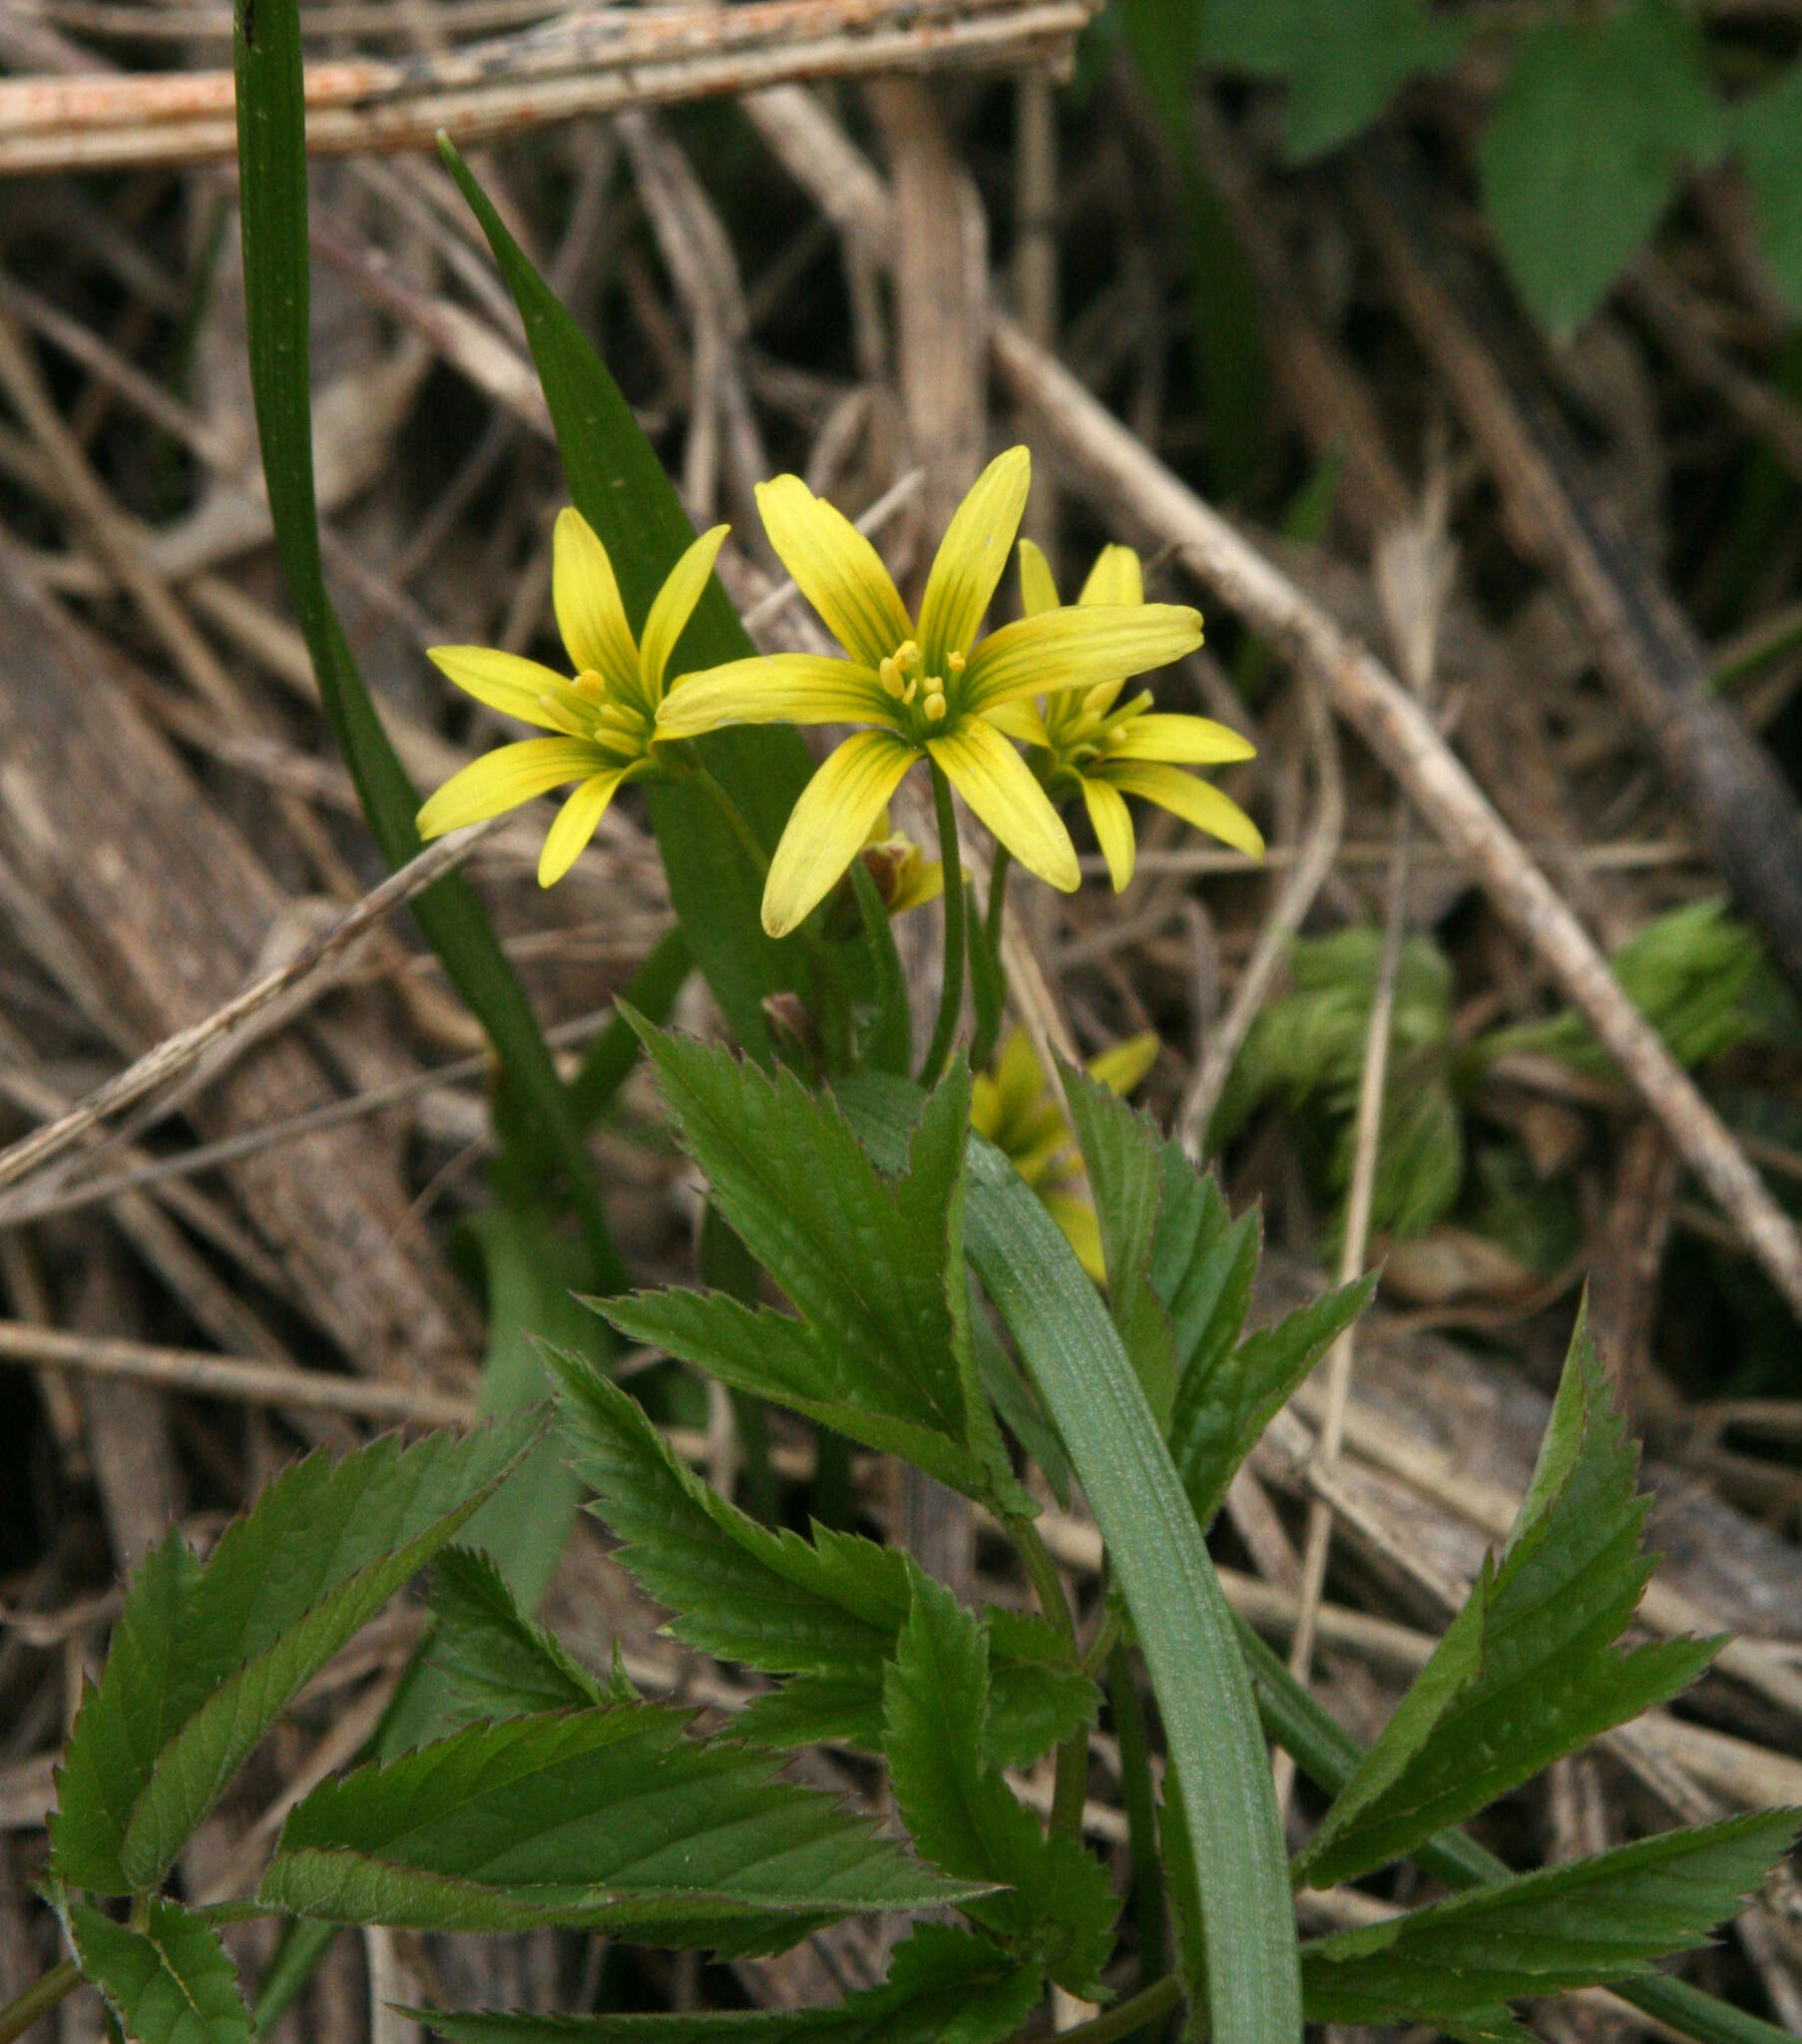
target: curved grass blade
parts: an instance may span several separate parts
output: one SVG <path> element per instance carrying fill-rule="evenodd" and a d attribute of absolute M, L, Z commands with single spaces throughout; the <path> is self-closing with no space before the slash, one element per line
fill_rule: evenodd
<path fill-rule="evenodd" d="M 1287 1863 L 1254 1699 L 1231 1619 L 1184 1492 L 1112 1320 L 1054 1221 L 1002 1153 L 975 1136 L 969 1144 L 965 1243 L 971 1263 L 1013 1333 L 1085 1487 L 1134 1621 L 1192 1821 L 1191 1850 L 1208 1935 L 1208 2015 L 1214 2044 L 1286 2044 L 1302 2035 L 1299 1965 Z M 841 1103 L 879 1162 L 892 1167 L 903 1157 L 918 1094 L 867 1076 L 840 1088 Z"/>
<path fill-rule="evenodd" d="M 322 569 L 312 468 L 309 364 L 307 203 L 298 0 L 237 0 L 233 33 L 244 275 L 251 383 L 277 552 L 327 713 L 376 842 L 389 865 L 398 868 L 421 849 L 414 821 L 420 800 L 386 736 L 327 595 Z M 415 898 L 413 912 L 459 991 L 494 1043 L 564 1177 L 586 1239 L 597 1285 L 608 1291 L 624 1288 L 626 1278 L 605 1221 L 595 1172 L 527 997 L 468 882 L 452 872 Z"/>

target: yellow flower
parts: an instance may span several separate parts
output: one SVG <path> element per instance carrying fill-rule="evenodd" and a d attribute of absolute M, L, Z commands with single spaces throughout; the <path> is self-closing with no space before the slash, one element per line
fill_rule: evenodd
<path fill-rule="evenodd" d="M 1096 1211 L 1085 1180 L 1076 1139 L 1064 1110 L 1025 1033 L 1017 1030 L 1009 1036 L 992 1071 L 974 1075 L 970 1116 L 972 1127 L 1003 1151 L 1052 1215 L 1090 1275 L 1100 1283 L 1107 1279 L 1103 1246 Z M 1149 1072 L 1159 1051 L 1159 1038 L 1148 1030 L 1117 1044 L 1087 1064 L 1090 1076 L 1123 1098 L 1130 1094 Z"/>
<path fill-rule="evenodd" d="M 886 805 L 871 827 L 859 852 L 891 919 L 939 897 L 943 892 L 943 861 L 927 858 L 921 846 L 905 833 L 892 831 Z"/>
<path fill-rule="evenodd" d="M 976 639 L 1017 532 L 1030 481 L 1029 453 L 1020 446 L 992 461 L 955 514 L 936 555 L 916 624 L 868 539 L 792 474 L 758 486 L 758 503 L 770 543 L 850 659 L 793 654 L 753 658 L 677 679 L 658 716 L 661 735 L 685 738 L 735 723 L 849 723 L 866 727 L 838 747 L 801 793 L 774 856 L 763 896 L 763 926 L 776 937 L 795 929 L 838 879 L 911 763 L 928 757 L 1020 863 L 1067 892 L 1080 884 L 1075 847 L 1046 793 L 998 728 L 994 712 L 1033 694 L 1078 688 L 1167 663 L 1200 643 L 1198 614 L 1177 606 L 1097 606 L 1026 618 Z"/>
<path fill-rule="evenodd" d="M 1055 695 L 1039 705 L 1023 700 L 1004 704 L 992 721 L 1031 748 L 1028 761 L 1053 797 L 1067 799 L 1081 791 L 1117 893 L 1129 883 L 1135 860 L 1135 836 L 1125 796 L 1133 793 L 1174 812 L 1186 822 L 1255 857 L 1263 854 L 1263 839 L 1249 817 L 1221 791 L 1181 767 L 1238 761 L 1252 757 L 1256 749 L 1224 725 L 1193 716 L 1153 713 L 1148 692 L 1120 705 L 1125 677 L 1097 682 L 1084 692 Z M 1079 597 L 1079 607 L 1135 605 L 1143 600 L 1139 559 L 1128 547 L 1105 547 Z M 1049 566 L 1040 550 L 1030 540 L 1020 544 L 1023 599 L 1029 618 L 1063 614 Z"/>
<path fill-rule="evenodd" d="M 430 649 L 429 656 L 452 683 L 487 706 L 556 735 L 504 746 L 465 766 L 431 796 L 418 813 L 417 828 L 426 839 L 500 813 L 572 780 L 579 782 L 554 819 L 543 846 L 537 877 L 546 888 L 564 875 L 591 837 L 620 785 L 665 772 L 657 724 L 669 659 L 706 585 L 727 526 L 710 529 L 684 552 L 651 606 L 641 643 L 635 643 L 606 549 L 580 512 L 566 506 L 555 523 L 552 603 L 575 676 L 568 680 L 537 662 L 494 649 L 463 645 Z"/>

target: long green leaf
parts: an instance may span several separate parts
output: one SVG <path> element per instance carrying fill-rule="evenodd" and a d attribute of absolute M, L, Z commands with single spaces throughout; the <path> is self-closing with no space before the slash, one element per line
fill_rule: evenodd
<path fill-rule="evenodd" d="M 1364 1760 L 1364 1750 L 1289 1673 L 1279 1657 L 1242 1621 L 1237 1621 L 1241 1648 L 1256 1688 L 1260 1714 L 1271 1737 L 1295 1758 L 1302 1772 L 1329 1794 L 1341 1791 Z M 1638 2009 L 1701 2044 L 1785 2044 L 1788 2033 L 1675 1977 L 1648 1972 L 1616 1984 L 1613 1991 Z M 1460 1892 L 1512 1879 L 1507 1865 L 1462 1831 L 1446 1829 L 1413 1848 L 1410 1856 L 1428 1873 Z"/>
<path fill-rule="evenodd" d="M 526 1451 L 541 1422 L 531 1416 L 465 1440 L 437 1434 L 405 1453 L 390 1436 L 334 1464 L 316 1453 L 284 1472 L 226 1532 L 203 1570 L 174 1529 L 134 1580 L 100 1682 L 87 1694 L 58 1775 L 58 1811 L 50 1818 L 54 1869 L 60 1880 L 104 1894 L 153 1889 L 235 1771 L 292 1696 L 405 1580 L 464 1525 Z"/>
<path fill-rule="evenodd" d="M 322 568 L 312 467 L 306 167 L 298 0 L 235 0 L 234 51 L 241 223 L 250 376 L 275 541 L 291 600 L 313 663 L 321 698 L 378 846 L 390 866 L 399 867 L 421 849 L 414 820 L 420 801 L 379 721 L 327 594 Z M 587 1240 L 595 1282 L 604 1289 L 623 1288 L 626 1279 L 603 1215 L 596 1175 L 528 998 L 476 897 L 460 874 L 451 873 L 414 898 L 413 913 L 457 988 L 490 1036 L 563 1173 Z"/>
<path fill-rule="evenodd" d="M 476 1726 L 393 1761 L 320 1786 L 289 1814 L 258 1898 L 267 1906 L 342 1922 L 377 1922 L 433 1930 L 504 1931 L 554 1924 L 605 1930 L 640 1941 L 743 1952 L 779 1949 L 843 1914 L 954 1903 L 980 1891 L 910 1857 L 828 1796 L 772 1780 L 770 1758 L 721 1741 L 704 1743 L 683 1737 L 684 1714 L 654 1706 L 618 1705 Z"/>
<path fill-rule="evenodd" d="M 1628 1978 L 1653 1959 L 1701 1944 L 1782 1856 L 1797 1829 L 1797 1811 L 1753 1812 L 1711 1825 L 1659 1834 L 1604 1853 L 1532 1873 L 1302 1947 L 1304 1994 L 1311 2021 L 1350 2023 L 1454 2020 L 1483 2013 L 1505 2001 Z"/>
<path fill-rule="evenodd" d="M 1291 2044 L 1301 2033 L 1299 1966 L 1287 1863 L 1254 1700 L 1228 1609 L 1170 1457 L 1102 1300 L 1044 1208 L 1002 1153 L 975 1137 L 969 1145 L 966 1245 L 969 1258 L 1011 1330 L 1072 1456 L 1133 1618 L 1191 1818 L 1190 1852 L 1206 1923 L 1209 2021 L 1214 2044 Z M 871 1152 L 891 1168 L 904 1153 L 918 1097 L 890 1082 L 866 1078 L 844 1084 L 839 1095 Z"/>
<path fill-rule="evenodd" d="M 548 2017 L 509 2012 L 412 2011 L 454 2044 L 997 2044 L 1023 2027 L 1043 1989 L 1043 1968 L 1015 1961 L 987 1941 L 944 1925 L 926 1924 L 896 1949 L 887 1981 L 853 1994 L 838 2006 L 676 2014 L 602 2013 Z"/>
<path fill-rule="evenodd" d="M 1300 1875 L 1320 1886 L 1354 1877 L 1403 1854 L 1422 1839 L 1476 1811 L 1587 1740 L 1678 1692 L 1702 1672 L 1719 1642 L 1666 1641 L 1615 1652 L 1652 1569 L 1640 1539 L 1649 1500 L 1635 1494 L 1638 1447 L 1628 1439 L 1585 1328 L 1579 1319 L 1534 1478 L 1501 1561 L 1486 1566 L 1468 1600 L 1299 1860 Z"/>
<path fill-rule="evenodd" d="M 119 1924 L 80 1902 L 68 1908 L 69 1924 L 84 1975 L 101 1990 L 128 2044 L 248 2044 L 251 2022 L 237 1986 L 235 1966 L 212 1926 L 171 1899 L 151 1898 L 141 1927 Z"/>
<path fill-rule="evenodd" d="M 663 581 L 695 534 L 668 477 L 606 366 L 515 242 L 455 149 L 445 141 L 440 151 L 483 230 L 520 312 L 552 419 L 572 500 L 601 538 L 613 562 L 629 620 L 638 632 Z M 763 934 L 760 917 L 762 878 L 702 788 L 691 782 L 652 787 L 653 819 L 675 906 L 689 946 L 741 1045 L 761 1059 L 771 1054 L 761 999 L 799 982 L 806 956 L 798 942 L 781 946 Z M 734 729 L 698 741 L 696 751 L 766 848 L 773 848 L 794 800 L 810 775 L 812 761 L 796 731 L 784 727 Z M 674 675 L 746 657 L 755 652 L 716 578 L 712 578 L 681 637 L 670 670 Z"/>

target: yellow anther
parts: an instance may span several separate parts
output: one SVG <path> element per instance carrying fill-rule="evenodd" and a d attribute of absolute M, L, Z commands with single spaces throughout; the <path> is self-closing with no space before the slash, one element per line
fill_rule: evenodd
<path fill-rule="evenodd" d="M 1083 700 L 1085 711 L 1099 715 L 1105 712 L 1108 706 L 1109 692 L 1118 689 L 1118 684 L 1102 683 L 1094 686 L 1085 693 Z"/>
<path fill-rule="evenodd" d="M 917 643 L 910 638 L 898 648 L 895 657 L 901 668 L 905 670 L 917 666 L 921 659 L 921 653 Z"/>
<path fill-rule="evenodd" d="M 947 715 L 947 701 L 942 689 L 935 687 L 925 698 L 923 706 L 923 714 L 929 722 L 937 723 L 944 720 Z"/>
<path fill-rule="evenodd" d="M 878 670 L 879 682 L 885 693 L 892 698 L 899 699 L 903 698 L 904 688 L 898 657 L 890 655 L 881 661 Z"/>
<path fill-rule="evenodd" d="M 576 693 L 589 700 L 599 702 L 605 695 L 605 682 L 599 674 L 592 671 L 586 671 L 574 678 L 572 687 Z"/>
<path fill-rule="evenodd" d="M 966 655 L 958 651 L 953 651 L 948 655 L 947 664 L 952 677 L 960 676 L 965 669 L 967 662 Z"/>
<path fill-rule="evenodd" d="M 900 699 L 904 706 L 911 706 L 915 700 L 918 693 L 918 680 L 910 677 L 906 683 L 905 687 Z"/>

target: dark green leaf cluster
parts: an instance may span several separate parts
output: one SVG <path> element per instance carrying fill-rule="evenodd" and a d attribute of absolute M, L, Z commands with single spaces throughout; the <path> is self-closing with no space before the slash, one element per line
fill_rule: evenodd
<path fill-rule="evenodd" d="M 1477 151 L 1487 218 L 1528 304 L 1554 334 L 1568 335 L 1595 308 L 1666 211 L 1687 171 L 1737 151 L 1753 193 L 1761 250 L 1774 279 L 1792 302 L 1802 306 L 1802 213 L 1796 198 L 1802 158 L 1802 65 L 1768 63 L 1757 90 L 1729 106 L 1720 92 L 1701 25 L 1675 0 L 1627 0 L 1617 7 L 1550 11 L 1501 48 L 1508 67 Z M 1466 49 L 1475 15 L 1420 0 L 1123 0 L 1141 60 L 1173 73 L 1194 62 L 1285 84 L 1284 144 L 1292 160 L 1306 161 L 1346 144 L 1376 121 L 1408 80 L 1449 71 Z M 1170 78 L 1147 79 L 1170 125 L 1181 126 L 1180 95 Z M 1155 33 L 1139 16 L 1159 17 Z"/>

